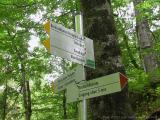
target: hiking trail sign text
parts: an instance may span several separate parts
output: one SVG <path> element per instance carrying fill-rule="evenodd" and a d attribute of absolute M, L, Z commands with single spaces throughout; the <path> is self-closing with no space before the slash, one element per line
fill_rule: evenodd
<path fill-rule="evenodd" d="M 83 66 L 78 65 L 78 66 L 73 69 L 67 73 L 61 76 L 52 83 L 53 87 L 55 93 L 57 93 L 66 89 L 68 85 L 72 84 L 73 83 L 79 84 L 80 83 L 83 81 L 85 81 L 85 74 Z"/>
<path fill-rule="evenodd" d="M 67 91 L 66 95 L 67 99 L 67 103 L 78 101 L 80 100 L 92 98 L 100 96 L 117 92 L 121 91 L 125 86 L 127 83 L 127 78 L 122 74 L 118 72 L 119 73 L 116 73 L 102 77 L 98 78 L 89 81 L 83 82 L 85 83 L 79 84 L 73 83 L 68 86 L 67 87 Z"/>
<path fill-rule="evenodd" d="M 44 27 L 46 31 L 49 35 L 49 38 L 43 42 L 44 46 L 47 48 L 50 53 L 55 55 L 69 60 L 76 63 L 84 65 L 91 68 L 95 68 L 94 50 L 93 47 L 93 40 L 90 39 L 86 37 L 79 34 L 80 33 L 75 32 L 72 30 L 68 29 L 61 25 L 56 23 L 47 22 L 44 26 Z"/>

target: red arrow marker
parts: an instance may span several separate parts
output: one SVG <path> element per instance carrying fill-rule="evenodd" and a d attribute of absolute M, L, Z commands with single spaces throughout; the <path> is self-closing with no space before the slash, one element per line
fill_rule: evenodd
<path fill-rule="evenodd" d="M 127 77 L 120 73 L 120 82 L 122 90 L 127 84 L 127 80 L 128 81 Z"/>

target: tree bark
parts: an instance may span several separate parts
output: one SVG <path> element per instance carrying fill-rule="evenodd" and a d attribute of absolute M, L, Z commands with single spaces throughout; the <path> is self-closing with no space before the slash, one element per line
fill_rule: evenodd
<path fill-rule="evenodd" d="M 140 16 L 140 12 L 137 8 L 136 10 L 136 6 L 145 1 L 143 0 L 135 0 L 133 1 L 134 3 L 136 18 L 136 29 L 138 41 L 140 49 L 140 55 L 141 53 L 143 64 L 142 62 L 143 66 L 145 72 L 150 74 L 150 79 L 149 79 L 152 85 L 153 84 L 154 84 L 159 81 L 158 78 L 158 76 L 155 76 L 154 72 L 158 67 L 158 65 L 155 53 L 154 52 L 154 38 L 150 30 L 148 22 L 146 17 L 145 16 L 141 16 L 140 18 L 139 14 Z"/>
<path fill-rule="evenodd" d="M 94 40 L 94 49 L 96 65 L 96 69 L 95 70 L 87 68 L 86 67 L 87 76 L 87 80 L 91 80 L 91 79 L 107 75 L 112 73 L 119 72 L 123 73 L 124 75 L 125 71 L 124 68 L 121 62 L 121 57 L 120 49 L 118 45 L 117 37 L 116 32 L 111 4 L 111 0 L 81 0 L 81 4 L 84 15 L 84 32 L 86 36 Z M 127 86 L 122 90 L 124 91 L 120 92 L 109 95 L 98 97 L 90 100 L 90 108 L 92 115 L 92 120 L 131 120 L 135 119 L 134 116 L 131 106 L 129 103 L 128 98 L 128 86 Z"/>
<path fill-rule="evenodd" d="M 6 81 L 5 85 L 6 83 L 4 92 L 4 96 L 3 100 L 4 98 L 3 109 L 3 113 L 2 120 L 5 120 L 6 118 L 6 113 L 7 107 L 7 103 L 8 89 L 8 81 L 6 79 Z"/>
<path fill-rule="evenodd" d="M 25 69 L 23 64 L 21 64 L 22 66 L 21 65 L 22 69 L 21 67 L 22 80 L 22 84 L 23 98 L 23 102 L 25 110 L 25 120 L 30 120 L 31 118 L 32 111 L 31 108 L 31 96 L 30 92 L 29 81 L 26 80 L 26 78 Z"/>
<path fill-rule="evenodd" d="M 6 118 L 7 112 L 6 114 L 7 109 L 7 105 L 8 93 L 8 78 L 5 78 L 5 89 L 3 95 L 3 111 L 2 120 L 5 120 Z M 6 75 L 11 72 L 9 66 L 9 60 L 7 57 L 6 61 L 7 61 L 6 71 Z"/>
<path fill-rule="evenodd" d="M 67 119 L 67 112 L 66 99 L 66 94 L 65 96 L 66 92 L 65 90 L 63 93 L 63 108 L 64 114 L 63 112 L 64 116 L 63 118 L 64 120 Z"/>
<path fill-rule="evenodd" d="M 31 106 L 31 95 L 30 88 L 29 81 L 26 81 L 27 88 L 26 86 L 27 90 L 27 96 L 28 106 L 27 110 L 28 108 L 28 115 L 31 120 L 32 111 Z"/>

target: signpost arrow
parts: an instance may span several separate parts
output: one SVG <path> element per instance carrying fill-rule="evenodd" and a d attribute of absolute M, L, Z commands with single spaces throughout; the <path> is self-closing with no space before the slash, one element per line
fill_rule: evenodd
<path fill-rule="evenodd" d="M 49 35 L 49 39 L 48 37 L 47 39 L 43 41 L 43 45 L 46 47 L 49 52 L 51 52 L 50 49 L 51 49 L 50 45 L 51 47 L 50 41 L 50 37 Z M 48 21 L 48 22 L 44 24 L 44 28 L 46 32 L 50 35 L 50 25 L 50 21 Z"/>
<path fill-rule="evenodd" d="M 121 91 L 125 86 L 127 83 L 127 79 L 123 74 L 119 73 L 116 73 L 109 75 L 95 79 L 89 81 L 83 82 L 85 83 L 79 84 L 73 83 L 67 87 L 67 93 L 66 95 L 67 99 L 67 103 L 73 102 L 81 100 L 83 100 L 83 98 L 87 98 L 86 99 L 97 97 L 100 96 L 117 92 Z"/>
<path fill-rule="evenodd" d="M 68 29 L 61 25 L 56 23 L 47 22 L 44 26 L 45 30 L 49 35 L 51 37 L 43 42 L 44 46 L 48 49 L 50 53 L 58 56 L 69 60 L 73 62 L 87 66 L 91 68 L 95 68 L 94 52 L 93 47 L 93 40 L 90 39 L 79 34 L 80 33 L 75 32 L 72 30 Z"/>
<path fill-rule="evenodd" d="M 68 85 L 73 84 L 71 83 L 79 84 L 83 81 L 85 81 L 85 75 L 84 71 L 83 66 L 78 65 L 78 66 L 62 76 L 55 80 L 52 84 L 53 88 L 55 93 L 57 93 L 66 89 Z"/>

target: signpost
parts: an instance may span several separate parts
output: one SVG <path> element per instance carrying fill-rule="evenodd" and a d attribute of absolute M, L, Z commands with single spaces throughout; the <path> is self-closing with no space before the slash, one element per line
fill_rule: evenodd
<path fill-rule="evenodd" d="M 79 113 L 79 118 L 77 119 L 82 120 L 87 120 L 87 102 L 85 98 L 83 98 L 83 100 L 79 102 L 78 106 L 80 107 L 78 107 Z M 78 13 L 75 17 L 75 26 L 76 32 L 80 33 L 82 36 L 84 34 L 83 29 L 83 17 L 81 12 L 79 15 Z M 88 45 L 90 44 L 85 44 Z M 89 45 L 88 47 L 90 48 Z M 88 53 L 90 52 L 85 52 Z M 87 48 L 86 50 L 88 50 Z"/>
<path fill-rule="evenodd" d="M 73 84 L 71 83 L 79 84 L 83 81 L 85 80 L 85 75 L 84 71 L 83 66 L 78 65 L 78 66 L 62 76 L 57 79 L 52 83 L 54 90 L 55 93 L 57 93 L 66 89 L 68 85 Z"/>
<path fill-rule="evenodd" d="M 95 68 L 94 52 L 93 47 L 93 40 L 83 36 L 83 28 L 82 15 L 76 15 L 75 19 L 76 27 L 76 32 L 73 31 L 64 27 L 64 26 L 55 23 L 47 22 L 44 26 L 44 27 L 46 31 L 49 35 L 49 38 L 43 42 L 44 46 L 48 49 L 49 52 L 53 54 L 72 61 L 73 62 L 79 63 L 78 67 L 72 70 L 66 74 L 55 80 L 53 84 L 54 92 L 58 93 L 59 92 L 65 90 L 70 84 L 75 83 L 73 84 L 78 84 L 85 80 L 84 66 L 83 65 L 87 66 L 91 68 Z M 79 120 L 87 120 L 86 102 L 85 97 L 81 103 L 80 101 L 79 107 L 79 111 L 80 115 L 79 116 Z"/>
<path fill-rule="evenodd" d="M 81 100 L 83 100 L 83 98 L 87 99 L 96 97 L 100 96 L 117 92 L 121 91 L 125 86 L 127 83 L 127 78 L 122 74 L 118 72 L 119 73 L 116 73 L 102 77 L 98 78 L 89 81 L 83 82 L 85 83 L 77 84 L 73 83 L 67 87 L 67 91 L 66 95 L 67 99 L 67 103 L 73 102 Z"/>
<path fill-rule="evenodd" d="M 84 36 L 83 35 L 83 22 L 82 15 L 77 15 L 75 18 L 76 28 L 76 32 L 66 28 L 60 24 L 48 22 L 44 25 L 44 27 L 49 36 L 49 38 L 43 42 L 44 45 L 50 53 L 69 60 L 76 63 L 80 64 L 75 68 L 59 78 L 55 80 L 53 84 L 54 92 L 58 93 L 64 90 L 68 91 L 66 93 L 67 103 L 78 101 L 80 101 L 79 104 L 79 112 L 80 110 L 79 120 L 87 120 L 87 116 L 86 99 L 88 99 L 121 91 L 125 86 L 127 83 L 127 78 L 122 74 L 118 72 L 113 74 L 94 79 L 89 81 L 85 81 L 85 75 L 84 66 L 90 67 L 91 68 L 95 68 L 95 63 L 93 45 L 93 40 L 90 39 Z"/>
<path fill-rule="evenodd" d="M 95 68 L 95 64 L 93 46 L 93 40 L 90 39 L 78 33 L 73 31 L 73 30 L 68 29 L 61 25 L 56 23 L 47 22 L 44 26 L 47 33 L 49 34 L 50 38 L 49 38 L 43 42 L 43 43 L 49 51 L 50 53 L 58 56 L 69 60 L 73 62 L 87 66 L 91 68 Z"/>

